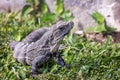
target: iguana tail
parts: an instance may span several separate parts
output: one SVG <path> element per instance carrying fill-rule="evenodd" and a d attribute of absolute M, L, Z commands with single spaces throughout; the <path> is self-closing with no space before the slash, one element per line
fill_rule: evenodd
<path fill-rule="evenodd" d="M 12 50 L 14 50 L 15 46 L 20 42 L 18 41 L 10 41 L 9 45 Z"/>

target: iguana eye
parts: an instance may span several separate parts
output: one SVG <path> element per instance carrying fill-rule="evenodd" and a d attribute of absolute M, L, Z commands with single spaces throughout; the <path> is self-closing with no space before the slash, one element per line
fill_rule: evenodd
<path fill-rule="evenodd" d="M 63 31 L 64 29 L 64 27 L 61 27 L 60 30 Z"/>

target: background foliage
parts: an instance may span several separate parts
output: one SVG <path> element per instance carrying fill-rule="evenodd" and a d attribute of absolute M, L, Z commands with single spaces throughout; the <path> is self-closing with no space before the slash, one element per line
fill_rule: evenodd
<path fill-rule="evenodd" d="M 36 78 L 35 80 L 101 80 L 101 79 L 106 80 L 116 80 L 120 79 L 120 44 L 113 44 L 111 43 L 111 39 L 109 39 L 103 44 L 98 43 L 89 41 L 79 36 L 75 35 L 69 35 L 64 39 L 63 43 L 68 45 L 65 50 L 61 51 L 60 52 L 62 56 L 65 60 L 71 67 L 71 69 L 67 70 L 66 68 L 62 68 L 54 62 L 52 61 L 49 62 L 39 69 L 39 73 L 40 73 Z M 23 10 L 17 13 L 12 13 L 6 14 L 4 13 L 0 14 L 0 64 L 0 80 L 34 80 L 31 76 L 30 73 L 31 66 L 27 66 L 23 64 L 17 62 L 12 56 L 12 52 L 9 47 L 9 41 L 12 40 L 16 40 L 18 41 L 22 39 L 28 34 L 32 31 L 41 27 L 48 26 L 52 25 L 53 24 L 59 20 L 71 20 L 72 18 L 72 14 L 68 11 L 64 11 L 63 6 L 62 0 L 56 0 L 58 1 L 56 7 L 56 13 L 50 13 L 47 6 L 44 1 L 45 0 L 27 0 L 32 4 L 30 5 L 25 6 Z"/>
<path fill-rule="evenodd" d="M 104 33 L 108 33 L 117 31 L 116 30 L 116 29 L 107 25 L 105 19 L 103 15 L 98 12 L 94 12 L 91 16 L 92 16 L 95 21 L 96 21 L 97 25 L 95 28 L 95 26 L 93 27 L 89 27 L 85 30 L 86 34 L 88 32 L 96 32 L 100 33 L 98 32 Z"/>

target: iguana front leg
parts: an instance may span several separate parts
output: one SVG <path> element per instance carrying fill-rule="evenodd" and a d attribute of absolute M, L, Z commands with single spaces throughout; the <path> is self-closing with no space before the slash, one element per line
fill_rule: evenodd
<path fill-rule="evenodd" d="M 31 70 L 32 76 L 36 76 L 38 72 L 37 69 L 38 71 L 38 66 L 39 66 L 51 59 L 51 55 L 41 55 L 37 57 L 32 61 L 32 69 Z"/>
<path fill-rule="evenodd" d="M 66 64 L 64 60 L 59 53 L 55 53 L 53 54 L 54 58 L 54 59 L 57 63 L 58 64 L 63 67 L 65 66 L 68 70 L 70 67 L 70 66 Z"/>

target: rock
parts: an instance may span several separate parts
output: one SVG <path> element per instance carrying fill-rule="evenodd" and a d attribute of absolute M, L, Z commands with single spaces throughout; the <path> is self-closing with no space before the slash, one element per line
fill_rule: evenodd
<path fill-rule="evenodd" d="M 47 4 L 50 11 L 51 12 L 55 13 L 56 0 L 45 0 Z"/>
<path fill-rule="evenodd" d="M 120 23 L 120 15 L 119 17 L 120 11 L 120 1 L 118 0 L 63 0 L 64 2 L 64 6 L 65 10 L 70 10 L 74 17 L 74 20 L 73 20 L 75 24 L 74 30 L 76 31 L 77 30 L 82 30 L 87 28 L 88 27 L 93 26 L 91 27 L 97 26 L 96 22 L 95 21 L 91 16 L 91 14 L 92 14 L 97 11 L 103 15 L 104 16 L 108 26 L 109 26 L 113 27 L 117 29 L 117 31 L 120 31 L 120 27 L 119 29 Z M 12 11 L 18 11 L 24 7 L 27 3 L 26 4 L 26 0 L 2 0 L 2 2 L 0 2 L 0 12 L 5 11 L 9 12 Z M 45 0 L 47 4 L 50 11 L 51 12 L 55 13 L 56 0 Z"/>
<path fill-rule="evenodd" d="M 27 3 L 26 4 L 26 0 L 10 0 L 10 8 L 12 12 L 21 10 Z"/>
<path fill-rule="evenodd" d="M 103 15 L 104 16 L 108 26 L 109 26 L 113 27 L 117 29 L 117 31 L 120 31 L 120 27 L 119 29 L 120 23 L 120 19 L 119 15 L 120 11 L 120 1 L 118 0 L 64 0 L 64 6 L 65 10 L 70 10 L 74 17 L 75 26 L 76 30 L 83 29 L 84 29 L 91 26 L 94 27 L 92 26 L 96 26 L 96 22 L 95 21 L 91 16 L 91 14 L 92 14 L 97 11 Z M 55 3 L 54 5 L 55 1 L 56 0 L 46 0 L 47 3 L 49 3 L 48 5 L 51 12 L 55 12 Z"/>
<path fill-rule="evenodd" d="M 78 28 L 76 30 L 86 29 L 88 27 L 92 26 L 96 26 L 97 25 L 95 21 L 91 16 L 91 14 L 97 10 L 98 4 L 99 2 L 100 4 L 100 0 L 98 3 L 98 0 L 64 0 L 65 9 L 68 10 L 69 10 L 74 14 L 72 15 L 76 18 L 74 18 L 75 28 Z"/>
<path fill-rule="evenodd" d="M 26 1 L 27 0 L 2 0 L 0 3 L 0 13 L 5 11 L 6 12 L 13 12 L 21 10 L 24 6 L 28 4 Z"/>
<path fill-rule="evenodd" d="M 10 5 L 8 0 L 2 0 L 0 3 L 0 13 L 4 11 L 5 11 L 9 12 L 10 8 Z"/>
<path fill-rule="evenodd" d="M 107 25 L 108 25 L 117 29 L 117 31 L 120 31 L 120 27 L 119 29 L 120 23 L 120 18 L 118 14 L 120 13 L 120 8 L 119 4 L 120 6 L 120 1 L 116 0 L 102 0 L 102 4 L 101 7 L 100 7 L 96 10 L 99 12 L 104 16 L 107 23 Z"/>

